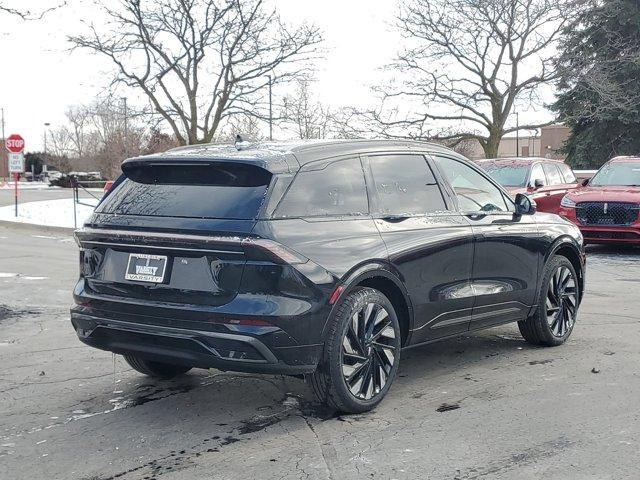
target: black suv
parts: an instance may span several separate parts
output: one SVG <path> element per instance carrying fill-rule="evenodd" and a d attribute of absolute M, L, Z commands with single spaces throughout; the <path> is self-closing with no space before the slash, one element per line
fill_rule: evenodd
<path fill-rule="evenodd" d="M 372 409 L 386 394 L 396 374 L 402 349 L 516 320 L 526 341 L 541 345 L 561 345 L 572 332 L 584 286 L 584 257 L 581 234 L 575 226 L 553 214 L 535 214 L 535 204 L 522 194 L 513 202 L 501 187 L 477 167 L 447 148 L 425 143 L 398 141 L 324 141 L 318 142 L 246 144 L 242 147 L 201 145 L 175 149 L 162 154 L 130 159 L 122 164 L 123 173 L 76 237 L 80 248 L 80 278 L 75 288 L 71 320 L 81 342 L 122 355 L 139 373 L 166 378 L 181 374 L 193 367 L 306 376 L 320 400 L 346 413 Z"/>

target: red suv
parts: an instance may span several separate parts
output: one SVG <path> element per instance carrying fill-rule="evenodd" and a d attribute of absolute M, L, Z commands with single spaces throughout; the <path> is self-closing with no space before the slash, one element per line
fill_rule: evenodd
<path fill-rule="evenodd" d="M 571 168 L 561 161 L 541 158 L 502 158 L 482 160 L 477 163 L 484 169 L 497 181 L 506 188 L 513 198 L 519 193 L 525 193 L 535 200 L 539 211 L 554 213 L 559 213 L 560 203 L 563 197 L 569 192 L 577 189 L 579 185 Z"/>
<path fill-rule="evenodd" d="M 585 180 L 582 187 L 566 195 L 562 200 L 559 213 L 579 227 L 588 243 L 640 243 L 640 223 L 639 219 L 640 201 L 640 157 L 615 157 L 601 167 L 591 180 Z"/>

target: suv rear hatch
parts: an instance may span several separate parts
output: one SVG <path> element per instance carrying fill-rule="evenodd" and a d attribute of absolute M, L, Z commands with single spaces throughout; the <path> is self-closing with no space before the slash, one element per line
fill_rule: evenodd
<path fill-rule="evenodd" d="M 266 199 L 272 174 L 262 167 L 245 163 L 224 161 L 152 161 L 126 161 L 123 167 L 124 176 L 104 199 L 84 229 L 75 233 L 81 248 L 81 272 L 87 292 L 104 296 L 160 302 L 164 304 L 190 304 L 196 306 L 217 306 L 230 302 L 237 294 L 247 256 L 247 242 Z"/>

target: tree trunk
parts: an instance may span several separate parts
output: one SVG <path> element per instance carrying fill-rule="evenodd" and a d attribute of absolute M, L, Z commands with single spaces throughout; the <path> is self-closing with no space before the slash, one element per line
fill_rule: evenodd
<path fill-rule="evenodd" d="M 484 150 L 485 156 L 488 159 L 493 158 L 497 158 L 498 154 L 499 147 L 502 137 L 502 132 L 496 131 L 491 131 L 486 141 L 482 146 Z"/>

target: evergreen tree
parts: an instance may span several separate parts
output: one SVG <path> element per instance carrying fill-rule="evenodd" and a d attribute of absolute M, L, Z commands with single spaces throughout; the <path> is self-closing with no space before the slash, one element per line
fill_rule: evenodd
<path fill-rule="evenodd" d="M 557 63 L 560 73 L 558 98 L 552 107 L 558 114 L 559 119 L 572 129 L 564 148 L 569 163 L 575 167 L 596 168 L 612 157 L 618 155 L 640 155 L 640 0 L 595 0 L 588 2 L 589 8 L 585 8 L 578 18 L 564 33 L 564 45 Z"/>

